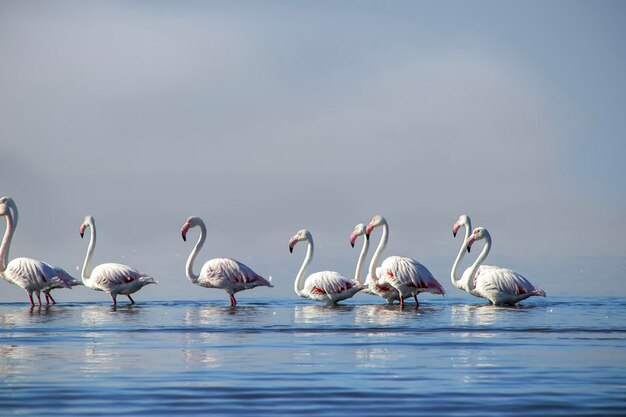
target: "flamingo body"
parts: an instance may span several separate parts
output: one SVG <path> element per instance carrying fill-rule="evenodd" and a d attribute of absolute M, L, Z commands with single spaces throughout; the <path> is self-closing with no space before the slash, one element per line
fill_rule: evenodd
<path fill-rule="evenodd" d="M 484 265 L 480 265 L 473 277 L 471 277 L 472 284 L 469 293 L 475 296 L 487 299 L 494 305 L 512 305 L 524 300 L 532 296 L 540 296 L 545 297 L 546 293 L 542 290 L 536 287 L 527 279 L 523 276 L 509 269 L 496 266 Z M 471 268 L 468 268 L 463 274 L 462 279 L 470 281 Z"/>
<path fill-rule="evenodd" d="M 217 258 L 208 261 L 204 264 L 198 277 L 197 284 L 206 288 L 216 288 L 221 289 L 232 295 L 240 291 L 254 288 L 260 286 L 267 286 L 272 287 L 269 281 L 254 272 L 251 268 L 240 262 L 232 259 L 224 258 Z"/>
<path fill-rule="evenodd" d="M 118 294 L 129 295 L 139 290 L 144 286 L 150 284 L 156 284 L 155 278 L 148 275 L 144 274 L 129 266 L 116 263 L 106 263 L 98 265 L 94 268 L 88 280 L 85 280 L 85 284 L 88 288 L 108 293 L 114 300 Z"/>
<path fill-rule="evenodd" d="M 322 271 L 311 274 L 307 277 L 304 283 L 304 287 L 301 291 L 302 297 L 331 304 L 335 304 L 340 301 L 350 298 L 359 291 L 363 289 L 362 285 L 358 281 L 349 279 L 334 271 Z"/>
<path fill-rule="evenodd" d="M 438 295 L 445 295 L 445 290 L 426 267 L 420 263 L 410 258 L 398 256 L 392 256 L 385 259 L 381 265 L 377 270 L 378 280 L 378 286 L 390 286 L 396 289 L 403 298 L 410 296 L 415 296 L 422 292 L 427 292 Z"/>

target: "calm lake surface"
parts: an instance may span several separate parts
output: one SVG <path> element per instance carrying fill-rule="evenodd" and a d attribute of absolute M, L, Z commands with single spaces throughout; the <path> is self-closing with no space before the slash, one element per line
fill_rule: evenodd
<path fill-rule="evenodd" d="M 626 298 L 561 298 L 533 299 L 515 308 L 491 307 L 476 298 L 424 298 L 419 309 L 382 305 L 375 299 L 362 296 L 342 306 L 330 307 L 296 299 L 274 301 L 242 299 L 236 309 L 217 302 L 141 302 L 134 306 L 122 305 L 115 309 L 106 303 L 72 303 L 32 309 L 23 303 L 0 303 L 0 414 L 85 416 L 104 415 L 349 415 L 395 416 L 512 415 L 527 416 L 626 415 Z"/>

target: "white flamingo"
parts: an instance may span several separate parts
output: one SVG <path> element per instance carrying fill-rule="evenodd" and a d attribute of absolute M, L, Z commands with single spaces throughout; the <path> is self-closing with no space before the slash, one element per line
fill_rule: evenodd
<path fill-rule="evenodd" d="M 105 292 L 112 297 L 113 305 L 116 305 L 116 298 L 118 294 L 126 295 L 132 304 L 135 303 L 130 294 L 136 292 L 146 285 L 158 283 L 152 276 L 144 274 L 133 268 L 122 264 L 114 263 L 107 263 L 98 265 L 90 273 L 90 264 L 92 260 L 96 242 L 96 232 L 95 221 L 93 217 L 89 215 L 85 217 L 80 229 L 80 235 L 83 239 L 86 228 L 91 228 L 91 236 L 86 256 L 82 270 L 82 280 L 85 286 L 91 289 Z"/>
<path fill-rule="evenodd" d="M 363 266 L 363 263 L 369 249 L 369 239 L 364 238 L 364 242 L 356 265 L 355 276 L 355 281 L 361 282 L 361 278 Z M 365 224 L 361 223 L 355 226 L 354 230 L 349 239 L 351 246 L 354 247 L 356 239 L 360 236 L 366 236 L 366 228 Z"/>
<path fill-rule="evenodd" d="M 26 291 L 29 297 L 31 306 L 34 306 L 33 293 L 35 293 L 37 297 L 39 305 L 42 305 L 40 295 L 41 291 L 45 291 L 55 287 L 70 287 L 57 277 L 57 272 L 49 264 L 35 259 L 20 257 L 13 260 L 7 264 L 6 262 L 9 256 L 9 251 L 12 238 L 18 222 L 18 213 L 17 206 L 14 200 L 10 197 L 0 197 L 0 216 L 6 217 L 7 227 L 0 248 L 0 276 L 7 281 L 18 286 Z"/>
<path fill-rule="evenodd" d="M 307 251 L 302 265 L 296 277 L 294 284 L 294 289 L 297 295 L 301 297 L 333 304 L 351 297 L 364 287 L 356 280 L 351 280 L 334 271 L 327 271 L 317 272 L 310 275 L 305 279 L 305 273 L 312 259 L 314 251 L 314 245 L 311 233 L 307 229 L 302 229 L 295 234 L 289 241 L 289 249 L 291 253 L 294 247 L 298 242 L 307 241 L 308 243 Z"/>
<path fill-rule="evenodd" d="M 368 277 L 370 290 L 386 299 L 390 303 L 395 299 L 400 300 L 400 305 L 404 306 L 404 299 L 413 296 L 418 306 L 417 295 L 422 292 L 429 292 L 433 294 L 445 295 L 445 290 L 425 266 L 410 258 L 398 256 L 390 256 L 383 261 L 380 268 L 375 267 L 387 243 L 389 227 L 385 219 L 377 214 L 367 226 L 366 231 L 366 237 L 370 235 L 374 228 L 382 226 L 383 232 L 380 242 L 372 259 Z M 391 288 L 395 289 L 396 293 L 390 292 Z"/>
<path fill-rule="evenodd" d="M 485 245 L 481 253 L 472 266 L 467 269 L 463 274 L 461 280 L 471 294 L 488 300 L 495 305 L 512 305 L 525 299 L 531 296 L 540 296 L 545 297 L 546 293 L 542 290 L 536 287 L 521 275 L 509 269 L 493 266 L 482 265 L 490 250 L 492 242 L 489 232 L 484 227 L 477 227 L 472 233 L 470 237 L 466 240 L 466 244 L 468 252 L 475 241 L 485 239 Z"/>
<path fill-rule="evenodd" d="M 206 237 L 206 227 L 201 218 L 194 216 L 188 218 L 182 227 L 181 232 L 182 237 L 186 242 L 186 236 L 189 229 L 197 226 L 200 227 L 200 236 L 187 261 L 186 266 L 186 276 L 192 283 L 206 288 L 215 288 L 222 289 L 230 295 L 231 306 L 236 306 L 237 302 L 234 296 L 237 292 L 261 286 L 273 287 L 270 282 L 261 276 L 255 273 L 252 269 L 240 262 L 232 259 L 222 258 L 211 259 L 204 264 L 198 276 L 193 273 L 193 263 L 197 255 L 204 244 Z"/>

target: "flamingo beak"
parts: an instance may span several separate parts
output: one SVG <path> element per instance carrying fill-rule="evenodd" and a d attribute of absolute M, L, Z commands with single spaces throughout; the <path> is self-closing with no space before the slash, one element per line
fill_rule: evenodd
<path fill-rule="evenodd" d="M 188 231 L 189 227 L 186 223 L 181 229 L 181 234 L 183 241 L 187 242 L 186 241 L 186 235 Z"/>
<path fill-rule="evenodd" d="M 81 225 L 80 230 L 80 235 L 82 239 L 84 236 L 85 226 L 83 225 Z"/>
<path fill-rule="evenodd" d="M 456 237 L 458 231 L 460 227 L 458 223 L 455 223 L 452 229 L 453 235 L 453 237 Z"/>
<path fill-rule="evenodd" d="M 354 247 L 355 243 L 357 237 L 355 233 L 353 233 L 350 235 L 350 239 L 349 239 L 351 247 Z"/>
<path fill-rule="evenodd" d="M 374 228 L 374 227 L 371 223 L 367 225 L 366 230 L 366 238 L 369 239 L 369 236 Z"/>
<path fill-rule="evenodd" d="M 475 239 L 474 235 L 473 235 L 469 237 L 466 243 L 466 245 L 468 253 L 470 252 L 470 249 L 472 245 L 475 241 Z"/>
<path fill-rule="evenodd" d="M 296 237 L 293 237 L 289 242 L 289 250 L 291 254 L 293 251 L 293 249 L 297 242 L 298 241 Z"/>

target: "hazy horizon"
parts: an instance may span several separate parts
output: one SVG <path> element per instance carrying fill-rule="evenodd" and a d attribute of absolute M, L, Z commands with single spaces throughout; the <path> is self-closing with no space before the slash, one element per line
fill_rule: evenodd
<path fill-rule="evenodd" d="M 208 227 L 207 242 L 196 263 L 195 270 L 212 257 L 233 257 L 265 276 L 273 275 L 274 289 L 252 289 L 241 297 L 292 296 L 293 279 L 304 257 L 304 247 L 288 253 L 287 242 L 299 229 L 308 228 L 315 238 L 316 252 L 310 271 L 335 270 L 352 277 L 359 250 L 347 244 L 353 227 L 379 213 L 388 219 L 392 231 L 385 255 L 406 255 L 427 265 L 452 296 L 462 295 L 450 285 L 449 271 L 462 240 L 451 236 L 451 226 L 460 214 L 470 214 L 474 226 L 487 226 L 495 242 L 487 263 L 514 268 L 551 294 L 626 295 L 619 273 L 626 264 L 626 144 L 623 121 L 626 98 L 626 5 L 616 1 L 495 2 L 233 2 L 44 2 L 2 1 L 0 9 L 0 193 L 14 197 L 20 210 L 20 222 L 11 247 L 11 257 L 26 256 L 57 264 L 78 276 L 88 242 L 77 234 L 84 215 L 94 215 L 99 231 L 94 263 L 123 262 L 153 275 L 161 284 L 144 288 L 135 299 L 228 299 L 223 292 L 193 286 L 184 277 L 184 265 L 199 232 L 192 230 L 184 243 L 179 230 L 188 215 L 202 216 Z M 108 300 L 107 295 L 82 288 L 57 293 L 56 300 Z M 23 290 L 2 281 L 0 302 L 26 301 Z M 373 247 L 381 234 L 373 234 Z"/>

